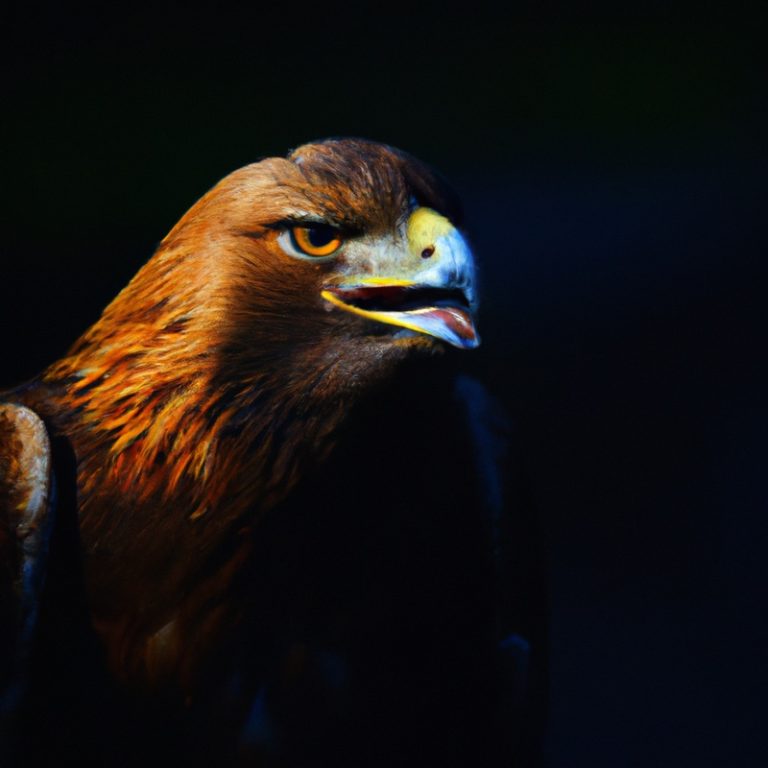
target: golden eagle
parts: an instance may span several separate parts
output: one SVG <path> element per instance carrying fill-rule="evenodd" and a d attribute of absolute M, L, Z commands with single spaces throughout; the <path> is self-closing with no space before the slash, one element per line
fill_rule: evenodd
<path fill-rule="evenodd" d="M 468 350 L 478 345 L 476 271 L 456 196 L 434 171 L 401 151 L 376 143 L 345 138 L 304 145 L 286 157 L 266 159 L 231 173 L 195 204 L 161 243 L 156 253 L 63 358 L 0 399 L 0 536 L 5 748 L 10 758 L 26 766 L 73 748 L 83 764 L 287 765 L 495 765 L 513 755 L 519 736 L 521 671 L 527 647 L 519 636 L 520 559 L 509 556 L 512 524 L 504 513 L 504 435 L 492 401 L 474 380 L 456 377 L 441 353 L 447 345 Z"/>

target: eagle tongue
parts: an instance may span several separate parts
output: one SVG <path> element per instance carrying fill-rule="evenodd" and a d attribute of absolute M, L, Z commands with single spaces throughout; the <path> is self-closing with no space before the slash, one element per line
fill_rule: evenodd
<path fill-rule="evenodd" d="M 420 321 L 428 320 L 435 321 L 450 331 L 457 341 L 456 345 L 465 348 L 473 348 L 479 345 L 479 339 L 470 315 L 465 311 L 457 307 L 432 307 L 422 310 L 418 310 L 417 314 Z"/>

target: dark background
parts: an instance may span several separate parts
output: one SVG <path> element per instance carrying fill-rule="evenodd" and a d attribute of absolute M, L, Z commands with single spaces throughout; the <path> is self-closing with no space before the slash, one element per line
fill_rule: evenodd
<path fill-rule="evenodd" d="M 211 2 L 204 11 L 161 6 L 151 14 L 9 5 L 0 14 L 3 32 L 0 320 L 3 346 L 0 386 L 17 383 L 60 355 L 134 273 L 187 207 L 224 174 L 249 162 L 328 135 L 358 135 L 397 145 L 440 168 L 462 193 L 484 285 L 483 347 L 462 363 L 502 399 L 515 421 L 519 445 L 546 531 L 551 579 L 551 709 L 548 750 L 552 766 L 768 765 L 765 721 L 766 577 L 762 566 L 768 531 L 764 488 L 766 427 L 763 308 L 766 136 L 760 115 L 766 91 L 760 51 L 766 36 L 755 14 L 727 17 L 704 7 L 671 13 L 660 4 L 621 14 L 533 5 L 509 7 L 505 16 L 474 3 L 453 14 L 439 4 L 411 7 L 379 2 L 342 11 L 323 4 L 307 12 L 286 3 L 237 13 Z"/>

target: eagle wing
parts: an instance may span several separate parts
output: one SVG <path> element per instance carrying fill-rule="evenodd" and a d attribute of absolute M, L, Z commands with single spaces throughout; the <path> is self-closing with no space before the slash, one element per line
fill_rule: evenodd
<path fill-rule="evenodd" d="M 0 647 L 0 725 L 13 712 L 23 691 L 24 673 L 35 633 L 40 597 L 45 577 L 48 547 L 53 525 L 54 492 L 50 438 L 42 419 L 28 407 L 11 403 L 0 403 Z"/>

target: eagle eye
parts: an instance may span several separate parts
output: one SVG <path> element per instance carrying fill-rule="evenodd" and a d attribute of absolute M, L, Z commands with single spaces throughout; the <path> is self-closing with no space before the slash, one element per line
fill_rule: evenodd
<path fill-rule="evenodd" d="M 298 254 L 314 257 L 326 257 L 332 255 L 342 245 L 342 240 L 337 230 L 328 224 L 314 223 L 306 225 L 294 226 L 288 231 L 290 244 Z"/>

